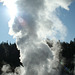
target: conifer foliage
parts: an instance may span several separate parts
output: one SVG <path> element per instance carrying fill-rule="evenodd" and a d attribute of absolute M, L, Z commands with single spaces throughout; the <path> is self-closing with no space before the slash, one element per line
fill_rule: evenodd
<path fill-rule="evenodd" d="M 61 66 L 61 70 L 60 75 L 74 75 L 75 65 L 75 38 L 74 41 L 70 41 L 70 43 L 62 42 L 59 41 L 61 45 L 61 49 L 62 49 L 59 54 L 59 62 L 61 63 L 59 63 Z M 14 72 L 14 70 L 15 68 L 21 66 L 19 65 L 23 66 L 22 63 L 21 64 L 19 57 L 20 59 L 20 50 L 18 50 L 15 43 L 13 44 L 10 43 L 10 44 L 2 42 L 0 45 L 0 75 L 2 73 L 1 68 L 2 70 L 3 65 L 9 64 L 11 67 L 12 72 Z M 50 48 L 51 46 L 52 48 L 52 42 L 46 42 Z"/>
<path fill-rule="evenodd" d="M 9 64 L 10 65 L 13 72 L 14 72 L 14 69 L 19 66 L 23 64 L 21 63 L 19 58 L 20 56 L 20 52 L 17 48 L 15 43 L 13 44 L 9 43 L 11 44 L 5 43 L 1 43 L 0 46 L 0 72 L 1 74 L 1 69 L 3 65 Z"/>

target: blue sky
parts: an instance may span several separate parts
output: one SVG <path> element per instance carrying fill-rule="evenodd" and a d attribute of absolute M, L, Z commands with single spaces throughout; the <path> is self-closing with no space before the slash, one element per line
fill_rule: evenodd
<path fill-rule="evenodd" d="M 9 31 L 8 22 L 10 20 L 10 16 L 9 15 L 6 7 L 1 4 L 3 3 L 0 3 L 0 42 L 3 42 L 1 41 L 6 42 L 7 42 L 8 39 L 8 42 L 14 43 L 15 42 L 15 38 L 14 40 L 13 37 L 8 34 Z"/>
<path fill-rule="evenodd" d="M 65 41 L 69 42 L 69 41 L 74 39 L 75 37 L 75 1 L 69 6 L 70 10 L 69 11 L 62 9 L 60 9 L 60 13 L 59 17 L 65 26 L 67 27 L 68 31 L 67 36 L 65 40 Z"/>
<path fill-rule="evenodd" d="M 74 2 L 69 6 L 70 10 L 68 11 L 64 9 L 61 9 L 60 7 L 60 13 L 59 17 L 65 26 L 67 27 L 68 31 L 67 36 L 65 40 L 67 42 L 69 42 L 71 39 L 72 41 L 75 36 L 75 24 L 74 26 L 75 22 L 75 2 Z M 13 39 L 13 37 L 8 34 L 9 29 L 8 24 L 9 19 L 10 21 L 10 16 L 9 15 L 6 7 L 1 4 L 3 3 L 0 3 L 0 42 L 5 41 L 6 43 L 7 40 L 12 43 L 16 42 L 15 41 L 15 39 Z"/>

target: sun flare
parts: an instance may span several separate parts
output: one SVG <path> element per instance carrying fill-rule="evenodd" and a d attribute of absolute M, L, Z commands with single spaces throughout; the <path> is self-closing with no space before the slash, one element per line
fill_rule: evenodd
<path fill-rule="evenodd" d="M 16 5 L 11 5 L 10 9 L 9 7 L 8 10 L 9 14 L 11 18 L 14 18 L 17 14 L 17 10 Z"/>
<path fill-rule="evenodd" d="M 6 5 L 8 9 L 8 12 L 11 18 L 14 18 L 16 16 L 18 11 L 17 12 L 16 0 L 1 0 L 5 3 L 3 4 Z"/>

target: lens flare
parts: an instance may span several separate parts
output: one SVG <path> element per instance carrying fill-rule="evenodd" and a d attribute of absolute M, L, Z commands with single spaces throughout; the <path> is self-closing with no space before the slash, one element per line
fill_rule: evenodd
<path fill-rule="evenodd" d="M 26 24 L 27 26 L 27 23 L 23 18 L 19 17 L 18 16 L 18 20 L 20 24 L 20 25 L 24 27 Z"/>

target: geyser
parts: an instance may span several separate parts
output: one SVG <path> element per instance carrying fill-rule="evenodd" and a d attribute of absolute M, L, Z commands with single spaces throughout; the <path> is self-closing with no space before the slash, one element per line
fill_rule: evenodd
<path fill-rule="evenodd" d="M 20 57 L 21 55 L 20 59 L 23 64 L 24 67 L 20 67 L 22 68 L 21 72 L 22 71 L 20 75 L 47 75 L 51 74 L 52 75 L 57 72 L 52 68 L 59 66 L 58 65 L 58 61 L 59 61 L 58 57 L 57 53 L 58 55 L 60 48 L 61 50 L 60 44 L 56 44 L 53 40 L 53 47 L 50 49 L 46 44 L 44 41 L 45 40 L 48 38 L 54 40 L 59 40 L 57 39 L 63 40 L 64 40 L 64 39 L 66 35 L 67 30 L 66 28 L 56 14 L 56 9 L 60 7 L 65 8 L 63 9 L 69 10 L 68 6 L 69 6 L 72 0 L 2 0 L 7 7 L 10 8 L 14 13 L 15 11 L 15 9 L 11 8 L 11 4 L 13 8 L 15 3 L 18 13 L 17 11 L 17 15 L 15 15 L 15 18 L 11 17 L 11 19 L 9 23 L 9 34 L 16 38 L 16 43 L 17 47 L 20 51 Z M 12 75 L 12 74 L 13 73 L 9 74 Z M 13 2 L 13 6 L 12 4 Z"/>

